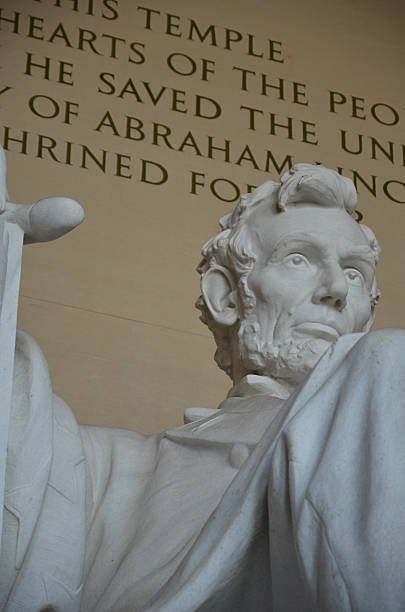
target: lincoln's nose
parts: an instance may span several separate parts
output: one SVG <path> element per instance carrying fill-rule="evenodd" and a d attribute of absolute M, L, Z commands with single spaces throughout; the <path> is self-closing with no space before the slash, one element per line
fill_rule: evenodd
<path fill-rule="evenodd" d="M 318 286 L 314 293 L 313 298 L 313 303 L 321 303 L 341 311 L 345 309 L 348 291 L 348 284 L 343 270 L 338 264 L 327 266 L 324 270 Z"/>

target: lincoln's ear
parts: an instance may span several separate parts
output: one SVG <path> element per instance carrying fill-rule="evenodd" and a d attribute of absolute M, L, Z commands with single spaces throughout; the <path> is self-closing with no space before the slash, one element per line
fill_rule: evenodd
<path fill-rule="evenodd" d="M 238 319 L 239 315 L 236 300 L 236 288 L 235 283 L 231 274 L 227 269 L 221 266 L 216 266 L 211 268 L 203 275 L 201 283 L 202 291 L 205 301 L 210 312 L 216 322 L 226 326 L 232 326 Z"/>
<path fill-rule="evenodd" d="M 377 304 L 381 297 L 381 293 L 377 286 L 376 276 L 374 276 L 370 297 L 372 304 L 372 310 L 369 319 L 363 328 L 362 332 L 369 332 L 374 322 L 376 313 L 375 308 Z"/>

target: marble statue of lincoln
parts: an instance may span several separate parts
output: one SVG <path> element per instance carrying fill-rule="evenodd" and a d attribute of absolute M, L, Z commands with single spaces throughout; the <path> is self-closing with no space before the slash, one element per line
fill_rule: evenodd
<path fill-rule="evenodd" d="M 0 567 L 0 609 L 9 612 L 72 611 L 93 612 L 376 612 L 405 610 L 405 333 L 399 329 L 370 332 L 379 295 L 374 274 L 380 251 L 374 232 L 355 221 L 356 191 L 349 180 L 321 166 L 298 164 L 281 177 L 281 182 L 268 182 L 242 198 L 233 212 L 221 219 L 221 231 L 204 245 L 200 267 L 202 294 L 196 303 L 217 342 L 216 362 L 232 378 L 232 389 L 217 409 L 187 409 L 184 425 L 150 437 L 129 431 L 78 425 L 69 407 L 53 393 L 45 360 L 33 338 L 17 331 L 7 457 Z M 62 229 L 58 225 L 64 203 L 38 211 L 18 208 L 6 200 L 2 217 L 20 225 L 30 240 L 53 237 L 74 226 L 80 215 L 70 200 Z"/>

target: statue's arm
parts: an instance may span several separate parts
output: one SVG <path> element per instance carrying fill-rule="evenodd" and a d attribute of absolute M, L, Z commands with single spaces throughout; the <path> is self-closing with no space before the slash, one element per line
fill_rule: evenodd
<path fill-rule="evenodd" d="M 10 201 L 6 185 L 6 161 L 4 151 L 0 145 L 0 390 L 2 409 L 0 415 L 0 527 L 2 522 L 1 510 L 3 506 L 4 486 L 6 463 L 12 454 L 13 441 L 9 436 L 9 431 L 12 397 L 12 388 L 19 384 L 15 376 L 13 381 L 16 325 L 21 261 L 21 250 L 22 242 L 29 243 L 53 240 L 65 234 L 83 221 L 84 217 L 83 209 L 76 201 L 67 198 L 53 197 L 40 200 L 30 204 L 17 204 Z"/>
<path fill-rule="evenodd" d="M 0 561 L 0 610 L 7 602 L 27 600 L 27 609 L 40 609 L 51 592 L 63 591 L 68 599 L 79 597 L 79 582 L 82 576 L 84 537 L 84 460 L 79 433 L 75 420 L 68 407 L 53 397 L 46 361 L 33 339 L 21 332 L 15 335 L 22 242 L 29 243 L 53 240 L 63 235 L 78 225 L 85 218 L 80 204 L 67 198 L 51 197 L 27 205 L 10 202 L 6 187 L 6 166 L 4 152 L 0 147 L 0 390 L 2 409 L 0 416 L 0 510 L 0 531 L 2 538 Z M 40 552 L 46 547 L 50 552 L 56 541 L 58 545 L 52 553 L 45 556 Z M 52 525 L 60 530 L 52 535 Z M 35 590 L 31 583 L 35 574 Z"/>

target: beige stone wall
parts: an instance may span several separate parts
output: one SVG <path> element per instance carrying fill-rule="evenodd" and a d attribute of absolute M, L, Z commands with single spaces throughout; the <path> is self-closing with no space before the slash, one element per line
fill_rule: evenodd
<path fill-rule="evenodd" d="M 20 325 L 36 337 L 47 355 L 55 390 L 69 402 L 81 422 L 134 428 L 147 433 L 180 424 L 185 406 L 214 406 L 223 398 L 229 383 L 213 362 L 214 344 L 193 306 L 199 291 L 196 269 L 201 244 L 217 229 L 217 219 L 230 209 L 237 191 L 279 176 L 276 166 L 287 168 L 288 161 L 317 161 L 342 170 L 348 177 L 357 171 L 361 213 L 378 234 L 384 253 L 379 278 L 384 300 L 378 308 L 377 326 L 404 326 L 405 203 L 404 60 L 403 26 L 405 10 L 402 2 L 371 0 L 333 2 L 329 0 L 277 2 L 273 0 L 140 1 L 124 0 L 1 0 L 1 141 L 8 150 L 9 191 L 13 201 L 30 201 L 48 195 L 67 195 L 82 202 L 88 219 L 77 231 L 54 244 L 32 246 L 25 248 L 20 307 Z M 82 159 L 84 144 L 98 160 Z M 48 64 L 49 71 L 28 64 L 28 53 L 35 64 Z M 228 162 L 225 153 L 208 146 L 224 147 L 229 140 Z M 342 149 L 342 130 L 346 136 L 346 147 L 351 153 Z M 290 125 L 289 129 L 271 126 L 271 122 Z M 10 138 L 26 138 L 26 147 Z M 262 91 L 263 84 L 280 86 Z M 331 109 L 331 90 L 337 104 Z M 18 19 L 17 26 L 4 19 Z"/>

